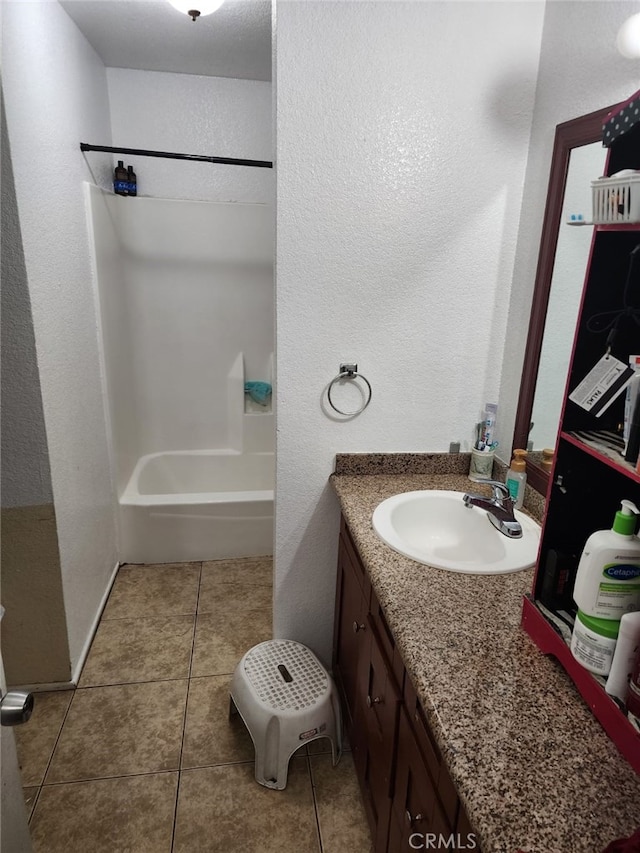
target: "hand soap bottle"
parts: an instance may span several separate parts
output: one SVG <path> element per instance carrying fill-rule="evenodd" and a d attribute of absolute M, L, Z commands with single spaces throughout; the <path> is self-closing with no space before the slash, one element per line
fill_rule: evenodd
<path fill-rule="evenodd" d="M 508 471 L 506 477 L 506 484 L 516 509 L 520 509 L 523 504 L 526 481 L 526 467 L 525 458 L 527 454 L 527 450 L 516 449 Z"/>
<path fill-rule="evenodd" d="M 640 610 L 640 539 L 635 533 L 636 517 L 640 512 L 633 502 L 622 499 L 620 510 L 616 513 L 612 529 L 594 532 L 587 540 L 580 559 L 573 596 L 579 610 L 588 616 L 610 620 L 620 620 L 625 613 Z"/>

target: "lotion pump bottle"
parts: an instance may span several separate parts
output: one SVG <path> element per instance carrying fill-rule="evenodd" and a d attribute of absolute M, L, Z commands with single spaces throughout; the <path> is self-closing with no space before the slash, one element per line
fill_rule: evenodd
<path fill-rule="evenodd" d="M 520 509 L 523 504 L 526 481 L 526 465 L 524 457 L 528 454 L 526 450 L 516 449 L 508 471 L 506 477 L 506 483 L 515 508 Z"/>
<path fill-rule="evenodd" d="M 622 500 L 620 510 L 616 513 L 612 529 L 596 531 L 587 540 L 580 559 L 574 590 L 574 599 L 580 611 L 591 617 L 610 620 L 620 620 L 625 613 L 640 610 L 640 539 L 635 533 L 636 517 L 640 512 L 634 503 L 628 500 Z"/>

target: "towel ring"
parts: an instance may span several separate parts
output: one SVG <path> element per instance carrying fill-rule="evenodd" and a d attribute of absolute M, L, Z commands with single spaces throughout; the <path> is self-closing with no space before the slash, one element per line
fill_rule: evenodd
<path fill-rule="evenodd" d="M 329 384 L 327 390 L 327 398 L 330 405 L 335 411 L 344 416 L 354 416 L 363 412 L 370 403 L 372 395 L 372 389 L 368 380 L 361 374 L 357 372 L 357 364 L 339 364 L 339 373 Z M 360 408 L 356 410 L 348 412 L 339 409 L 332 400 L 331 393 L 332 389 L 336 382 L 342 379 L 354 379 L 359 377 L 365 384 L 368 390 L 368 394 L 366 400 Z"/>

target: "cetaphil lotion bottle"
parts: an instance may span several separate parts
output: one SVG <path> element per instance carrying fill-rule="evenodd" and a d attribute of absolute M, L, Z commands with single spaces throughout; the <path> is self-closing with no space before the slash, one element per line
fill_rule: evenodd
<path fill-rule="evenodd" d="M 625 613 L 640 610 L 640 538 L 635 534 L 636 518 L 640 511 L 630 500 L 621 500 L 621 509 L 616 513 L 612 529 L 594 532 L 587 540 L 579 562 L 573 597 L 580 611 L 588 616 L 610 620 L 620 620 Z"/>

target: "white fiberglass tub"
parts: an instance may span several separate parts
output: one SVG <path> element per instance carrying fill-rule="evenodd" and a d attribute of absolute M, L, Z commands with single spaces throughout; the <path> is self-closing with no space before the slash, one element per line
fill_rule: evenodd
<path fill-rule="evenodd" d="M 199 450 L 149 454 L 139 459 L 119 503 L 122 562 L 149 563 L 184 562 L 271 554 L 273 546 L 274 452 L 241 453 Z"/>

